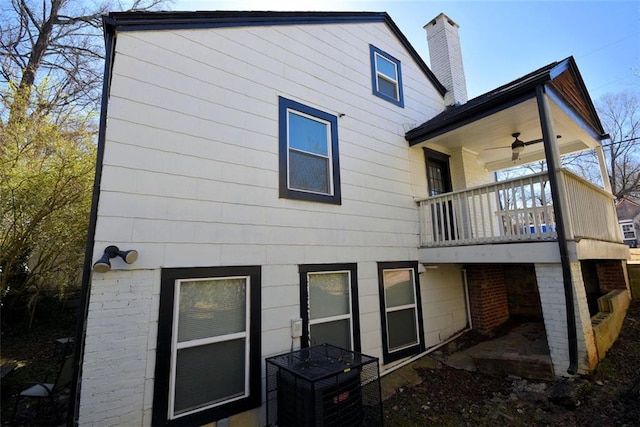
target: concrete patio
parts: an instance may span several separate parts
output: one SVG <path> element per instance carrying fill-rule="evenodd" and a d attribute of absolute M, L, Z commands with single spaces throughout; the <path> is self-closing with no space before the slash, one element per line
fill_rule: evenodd
<path fill-rule="evenodd" d="M 461 350 L 457 350 L 460 346 L 457 341 L 463 340 L 463 336 L 459 337 L 440 349 L 434 351 L 413 362 L 386 375 L 381 380 L 383 401 L 393 395 L 399 387 L 417 385 L 422 381 L 418 369 L 423 368 L 437 369 L 443 364 L 458 369 L 494 375 L 509 375 L 530 379 L 553 380 L 554 376 L 543 322 L 527 322 L 514 327 L 511 331 L 504 335 L 484 341 Z"/>

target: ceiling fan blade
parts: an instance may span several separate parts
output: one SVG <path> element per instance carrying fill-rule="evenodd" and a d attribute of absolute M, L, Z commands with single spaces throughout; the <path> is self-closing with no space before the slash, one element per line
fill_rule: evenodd
<path fill-rule="evenodd" d="M 497 147 L 493 147 L 485 148 L 482 150 L 486 151 L 488 150 L 505 149 L 510 149 L 513 147 L 509 146 L 501 146 Z"/>
<path fill-rule="evenodd" d="M 524 142 L 524 144 L 525 146 L 534 144 L 539 143 L 543 141 L 543 138 L 533 140 Z M 557 140 L 563 137 L 560 135 L 556 135 Z"/>
<path fill-rule="evenodd" d="M 544 140 L 541 138 L 539 139 L 523 142 L 525 146 L 526 146 L 542 142 Z"/>

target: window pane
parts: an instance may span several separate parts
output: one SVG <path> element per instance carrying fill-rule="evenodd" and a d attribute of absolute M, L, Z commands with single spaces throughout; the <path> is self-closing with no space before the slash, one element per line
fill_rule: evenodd
<path fill-rule="evenodd" d="M 393 80 L 397 81 L 396 70 L 395 64 L 376 54 L 376 61 L 377 71 L 385 75 Z"/>
<path fill-rule="evenodd" d="M 182 342 L 196 339 L 212 337 L 246 331 L 246 278 L 229 278 L 227 279 L 215 279 L 195 281 L 183 281 L 180 285 L 180 301 L 178 325 L 178 342 Z"/>
<path fill-rule="evenodd" d="M 411 304 L 415 303 L 413 278 L 412 269 L 408 269 L 406 270 L 388 270 L 384 271 L 384 277 L 385 299 L 387 308 Z"/>
<path fill-rule="evenodd" d="M 175 397 L 174 413 L 178 414 L 245 394 L 245 340 L 241 339 L 178 350 L 176 364 Z"/>
<path fill-rule="evenodd" d="M 394 99 L 397 99 L 396 88 L 396 84 L 389 81 L 381 77 L 378 77 L 378 91 L 381 93 Z"/>
<path fill-rule="evenodd" d="M 310 319 L 315 319 L 346 314 L 350 313 L 349 304 L 349 275 L 345 272 L 340 273 L 308 274 L 309 288 L 309 315 Z"/>
<path fill-rule="evenodd" d="M 341 320 L 311 325 L 309 333 L 310 337 L 310 345 L 314 345 L 326 343 L 347 349 L 351 349 L 351 332 L 349 319 Z"/>
<path fill-rule="evenodd" d="M 320 122 L 291 112 L 288 114 L 289 120 L 289 147 L 321 155 L 328 156 L 328 127 L 326 123 Z"/>
<path fill-rule="evenodd" d="M 417 328 L 414 308 L 387 313 L 388 335 L 388 343 L 390 351 L 413 344 L 417 344 Z"/>
<path fill-rule="evenodd" d="M 329 163 L 328 159 L 290 150 L 289 163 L 289 168 L 290 178 L 289 182 L 290 188 L 317 192 L 322 193 L 329 194 Z"/>

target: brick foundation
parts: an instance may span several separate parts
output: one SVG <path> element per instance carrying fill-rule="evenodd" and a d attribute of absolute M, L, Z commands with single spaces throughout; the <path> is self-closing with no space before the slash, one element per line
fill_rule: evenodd
<path fill-rule="evenodd" d="M 604 294 L 614 290 L 623 289 L 629 289 L 626 268 L 626 264 L 624 261 L 616 260 L 601 260 L 596 263 L 596 269 L 600 291 Z"/>
<path fill-rule="evenodd" d="M 467 275 L 471 315 L 474 328 L 481 332 L 487 332 L 507 321 L 509 317 L 509 309 L 505 276 L 503 267 L 499 265 L 472 265 L 467 267 Z"/>

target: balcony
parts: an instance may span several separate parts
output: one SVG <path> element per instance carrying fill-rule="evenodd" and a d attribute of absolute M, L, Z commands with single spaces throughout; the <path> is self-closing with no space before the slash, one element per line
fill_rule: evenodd
<path fill-rule="evenodd" d="M 543 172 L 519 178 L 453 192 L 418 200 L 420 217 L 420 244 L 422 248 L 437 248 L 493 244 L 557 241 L 555 210 L 547 174 Z M 613 195 L 564 169 L 560 173 L 559 185 L 566 200 L 567 211 L 565 225 L 567 240 L 578 242 L 585 239 L 602 242 L 621 243 L 622 239 L 617 221 Z"/>

